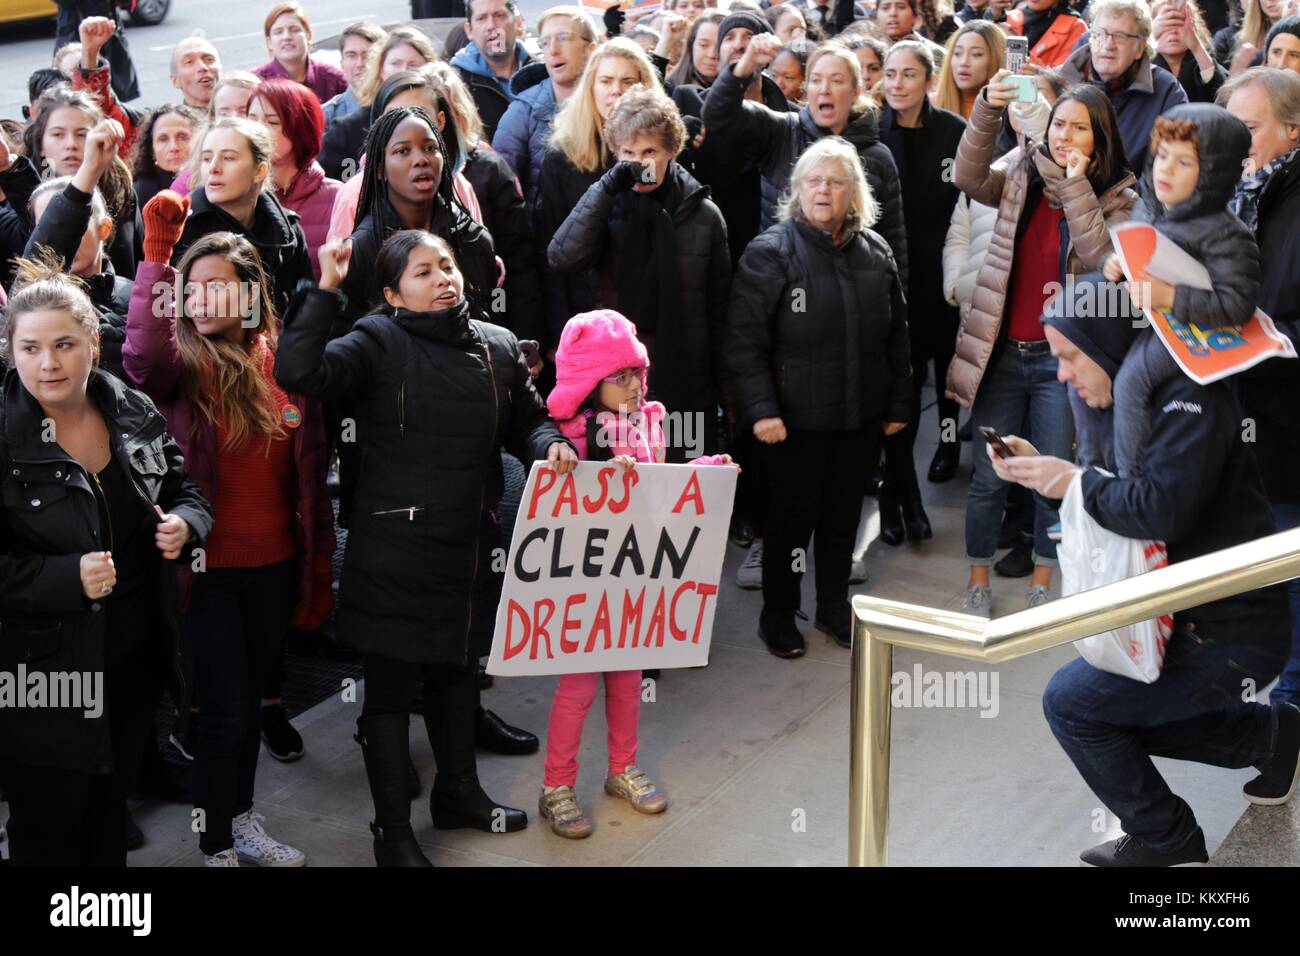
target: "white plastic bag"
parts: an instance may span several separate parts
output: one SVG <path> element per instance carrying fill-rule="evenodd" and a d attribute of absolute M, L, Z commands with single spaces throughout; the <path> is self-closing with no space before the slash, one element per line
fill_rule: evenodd
<path fill-rule="evenodd" d="M 1062 595 L 1066 596 L 1116 582 L 1169 564 L 1164 542 L 1125 538 L 1104 528 L 1085 511 L 1081 475 L 1072 480 L 1059 510 L 1063 533 L 1057 551 L 1062 577 Z M 1173 616 L 1165 615 L 1073 642 L 1082 657 L 1097 669 L 1147 683 L 1153 683 L 1160 675 L 1166 647 L 1173 630 Z"/>

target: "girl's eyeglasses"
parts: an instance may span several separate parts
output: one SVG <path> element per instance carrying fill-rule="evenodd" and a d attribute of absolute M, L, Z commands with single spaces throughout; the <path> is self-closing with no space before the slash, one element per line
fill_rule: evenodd
<path fill-rule="evenodd" d="M 602 378 L 602 382 L 616 385 L 625 388 L 630 387 L 634 380 L 638 380 L 644 389 L 648 368 L 643 367 L 632 367 L 624 369 L 615 375 Z"/>

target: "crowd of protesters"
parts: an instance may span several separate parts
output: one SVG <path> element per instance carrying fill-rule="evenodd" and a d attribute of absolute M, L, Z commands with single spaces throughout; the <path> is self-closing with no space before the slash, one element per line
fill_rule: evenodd
<path fill-rule="evenodd" d="M 326 626 L 361 656 L 366 684 L 356 731 L 374 803 L 374 854 L 378 865 L 430 866 L 410 821 L 420 783 L 409 753 L 408 712 L 422 712 L 438 769 L 429 804 L 435 827 L 517 832 L 528 814 L 496 803 L 477 781 L 476 750 L 533 754 L 542 741 L 482 706 L 483 670 L 501 588 L 503 454 L 569 471 L 583 458 L 741 467 L 729 539 L 745 552 L 735 583 L 763 591 L 757 638 L 780 659 L 804 656 L 799 555 L 813 548 L 816 629 L 851 647 L 850 588 L 869 574 L 856 545 L 865 498 L 876 495 L 883 543 L 930 547 L 925 487 L 958 478 L 965 441 L 974 467 L 965 501 L 963 612 L 988 618 L 1011 603 L 989 574 L 1029 579 L 1024 607 L 1052 600 L 1061 497 L 1078 481 L 1091 519 L 1121 536 L 1164 541 L 1175 563 L 1299 525 L 1300 364 L 1276 358 L 1210 386 L 1194 383 L 1132 319 L 1144 308 L 1169 308 L 1204 326 L 1239 325 L 1258 307 L 1300 345 L 1300 11 L 1288 0 L 1021 0 L 799 0 L 770 4 L 681 0 L 637 11 L 550 7 L 530 26 L 511 0 L 466 0 L 463 22 L 439 43 L 415 25 L 350 24 L 322 51 L 303 5 L 276 2 L 261 24 L 269 60 L 238 71 L 203 37 L 181 39 L 169 59 L 174 101 L 143 108 L 117 16 L 64 17 L 53 66 L 31 75 L 25 119 L 0 126 L 0 667 L 104 673 L 108 710 L 98 723 L 68 709 L 0 713 L 0 778 L 14 863 L 121 865 L 141 836 L 126 810 L 147 766 L 157 766 L 155 714 L 169 693 L 207 865 L 302 866 L 308 854 L 269 835 L 252 803 L 260 746 L 287 762 L 305 749 L 282 704 L 285 638 Z M 1179 611 L 1160 681 L 1145 685 L 1073 661 L 1051 679 L 1043 703 L 1050 729 L 1126 834 L 1083 854 L 1106 867 L 1205 862 L 1196 818 L 1151 764 L 1154 754 L 1260 771 L 1244 791 L 1257 804 L 1289 800 L 1300 772 L 1300 582 Z M 561 677 L 551 710 L 538 812 L 557 836 L 585 838 L 593 828 L 577 794 L 577 752 L 599 675 Z M 647 815 L 667 809 L 668 791 L 637 765 L 640 671 L 605 674 L 609 792 Z M 1208 268 L 1212 291 L 1124 275 L 1109 230 L 1127 221 L 1150 223 Z M 916 466 L 928 380 L 941 436 L 921 482 Z M 1083 318 L 1058 289 L 1110 289 L 1115 313 Z M 1268 704 L 1240 702 L 1241 677 L 1274 687 Z M 692 419 L 695 451 L 674 438 L 671 417 Z M 338 581 L 332 563 L 339 530 L 348 534 Z M 629 440 L 617 421 L 635 413 L 642 428 Z"/>

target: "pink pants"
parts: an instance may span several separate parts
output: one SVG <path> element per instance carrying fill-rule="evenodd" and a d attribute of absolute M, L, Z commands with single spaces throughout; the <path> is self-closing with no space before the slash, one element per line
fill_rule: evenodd
<path fill-rule="evenodd" d="M 575 786 L 579 765 L 577 759 L 585 719 L 593 701 L 600 678 L 604 676 L 606 717 L 608 730 L 608 755 L 610 776 L 622 773 L 628 764 L 635 763 L 638 745 L 638 724 L 641 687 L 641 670 L 631 671 L 561 675 L 556 689 L 549 721 L 543 786 Z"/>

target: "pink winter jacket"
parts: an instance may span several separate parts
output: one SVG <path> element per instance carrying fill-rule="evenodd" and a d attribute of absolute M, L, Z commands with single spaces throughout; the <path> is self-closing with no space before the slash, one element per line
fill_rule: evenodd
<path fill-rule="evenodd" d="M 300 171 L 284 192 L 277 191 L 277 196 L 283 207 L 297 213 L 306 236 L 314 277 L 319 281 L 320 271 L 318 259 L 318 250 L 326 241 L 337 194 L 343 189 L 344 183 L 326 176 L 323 169 L 317 162 L 313 161 L 310 166 Z"/>
<path fill-rule="evenodd" d="M 623 419 L 611 412 L 601 412 L 596 415 L 597 423 L 612 437 L 611 457 L 630 455 L 636 462 L 663 463 L 665 459 L 665 442 L 662 425 L 666 407 L 660 402 L 646 402 L 640 416 L 630 416 Z M 558 423 L 561 433 L 573 442 L 580 459 L 588 460 L 586 413 Z M 721 465 L 727 463 L 722 455 L 708 455 L 691 460 L 690 465 Z"/>

